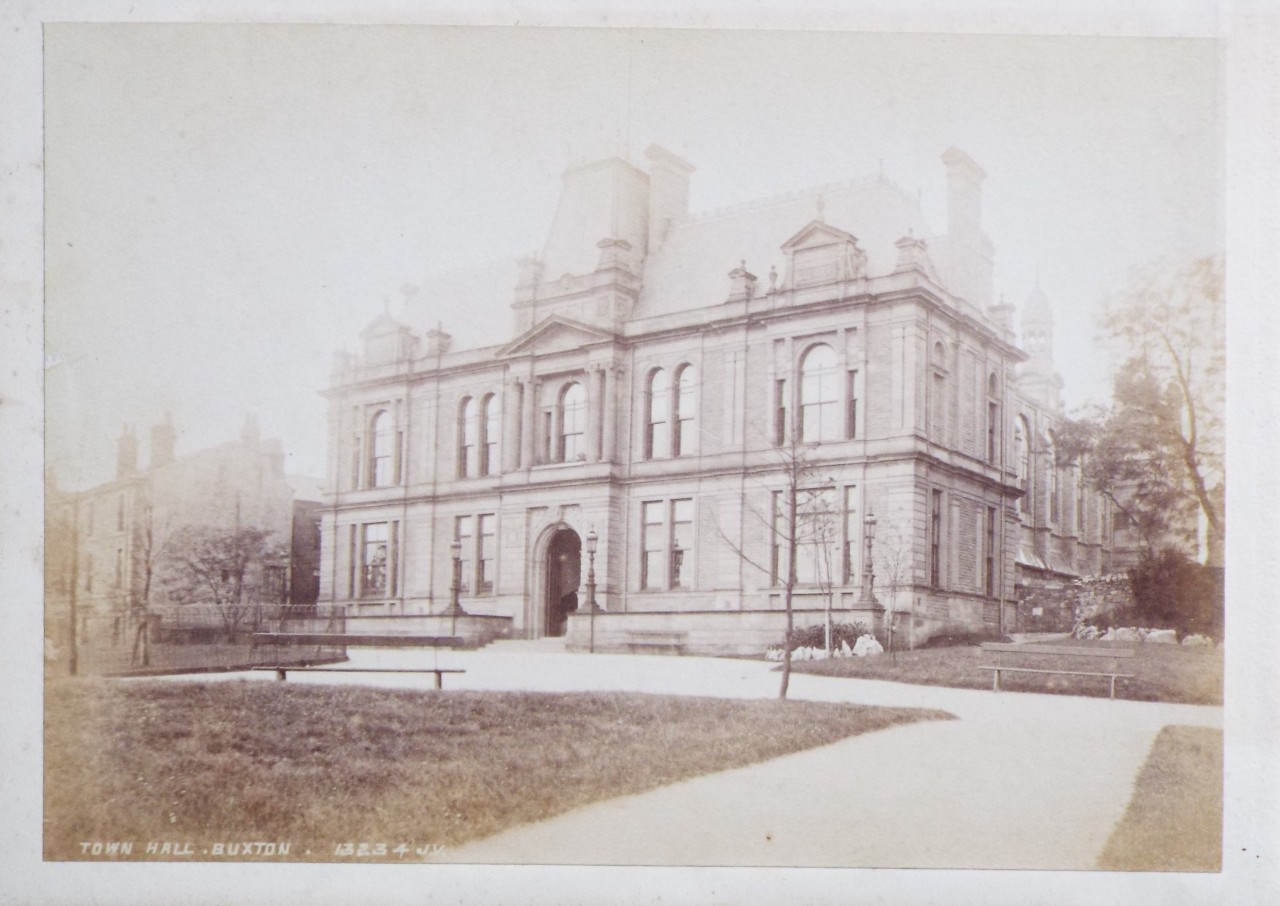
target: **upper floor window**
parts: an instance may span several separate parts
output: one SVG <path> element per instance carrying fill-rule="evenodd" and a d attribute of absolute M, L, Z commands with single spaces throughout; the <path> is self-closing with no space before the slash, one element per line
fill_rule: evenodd
<path fill-rule="evenodd" d="M 480 409 L 480 463 L 479 474 L 483 476 L 495 475 L 498 470 L 498 441 L 500 433 L 499 408 L 496 395 L 488 394 L 483 398 Z"/>
<path fill-rule="evenodd" d="M 946 370 L 946 347 L 939 341 L 934 343 L 931 354 L 931 362 L 932 368 L 929 381 L 928 414 L 928 429 L 930 437 L 935 443 L 943 442 L 946 428 L 947 379 Z"/>
<path fill-rule="evenodd" d="M 692 450 L 695 441 L 697 398 L 697 371 L 694 366 L 686 364 L 679 368 L 676 373 L 674 398 L 675 402 L 675 418 L 672 445 L 672 454 L 677 457 Z"/>
<path fill-rule="evenodd" d="M 1060 498 L 1061 490 L 1055 438 L 1052 432 L 1048 432 L 1047 465 L 1049 477 L 1049 515 L 1050 521 L 1056 524 L 1060 518 Z"/>
<path fill-rule="evenodd" d="M 370 431 L 370 463 L 369 474 L 371 487 L 382 487 L 391 485 L 393 480 L 393 427 L 390 413 L 386 410 L 380 410 L 372 417 Z"/>
<path fill-rule="evenodd" d="M 934 588 L 941 588 L 942 584 L 942 491 L 934 489 L 931 493 L 929 530 L 929 553 L 930 585 Z"/>
<path fill-rule="evenodd" d="M 560 432 L 559 459 L 565 463 L 585 458 L 586 393 L 582 385 L 576 382 L 568 385 L 562 393 L 560 400 Z"/>
<path fill-rule="evenodd" d="M 1032 512 L 1031 494 L 1031 478 L 1032 474 L 1031 465 L 1030 432 L 1029 425 L 1025 417 L 1019 416 L 1016 420 L 1014 426 L 1014 454 L 1017 482 L 1023 493 L 1018 500 L 1018 507 L 1021 512 L 1028 514 Z"/>
<path fill-rule="evenodd" d="M 804 443 L 839 439 L 840 426 L 839 373 L 835 352 L 830 346 L 819 344 L 809 349 L 802 358 L 800 369 L 800 405 L 799 440 Z"/>
<path fill-rule="evenodd" d="M 670 408 L 670 384 L 667 372 L 662 369 L 654 369 L 649 376 L 646 397 L 646 408 L 645 459 L 662 458 L 669 454 L 670 446 L 669 424 Z"/>
<path fill-rule="evenodd" d="M 987 426 L 987 461 L 994 464 L 998 461 L 1000 441 L 1000 408 L 998 396 L 998 382 L 995 374 L 990 374 L 988 382 Z"/>
<path fill-rule="evenodd" d="M 463 399 L 459 407 L 458 413 L 457 436 L 458 440 L 457 461 L 457 473 L 459 477 L 467 477 L 472 474 L 472 458 L 476 445 L 476 400 L 469 396 Z"/>

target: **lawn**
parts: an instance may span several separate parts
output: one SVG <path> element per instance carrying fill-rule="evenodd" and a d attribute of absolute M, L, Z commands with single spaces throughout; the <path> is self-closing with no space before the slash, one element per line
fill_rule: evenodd
<path fill-rule="evenodd" d="M 193 859 L 212 859 L 218 846 L 257 841 L 290 842 L 289 860 L 335 860 L 343 843 L 366 844 L 373 858 L 414 859 L 417 848 L 456 845 L 518 824 L 543 819 L 593 801 L 646 790 L 693 776 L 733 768 L 901 723 L 949 717 L 943 712 L 790 701 L 742 701 L 629 694 L 576 694 L 433 692 L 247 682 L 198 683 L 157 681 L 67 680 L 47 685 L 45 735 L 45 858 L 57 860 L 87 858 L 82 843 L 130 841 L 134 847 L 130 858 L 166 858 L 144 853 L 147 841 L 170 841 L 189 848 Z M 779 808 L 803 807 L 803 803 L 779 803 Z"/>
<path fill-rule="evenodd" d="M 1107 870 L 1155 871 L 1221 871 L 1223 787 L 1223 731 L 1204 727 L 1168 726 L 1162 729 L 1138 778 L 1132 800 L 1099 859 L 1099 868 Z"/>
<path fill-rule="evenodd" d="M 963 688 L 991 689 L 992 672 L 978 669 L 980 664 L 1090 670 L 1100 672 L 1117 663 L 1121 673 L 1134 674 L 1134 678 L 1117 680 L 1117 698 L 1137 700 L 1216 705 L 1223 704 L 1223 661 L 1221 649 L 1191 648 L 1161 644 L 1134 644 L 1073 640 L 1053 641 L 1053 646 L 1072 645 L 1101 650 L 1111 647 L 1133 647 L 1137 656 L 1130 660 L 1010 655 L 982 653 L 975 644 L 899 651 L 895 660 L 887 654 L 867 657 L 793 662 L 793 670 L 804 673 L 872 679 Z M 1098 697 L 1109 696 L 1109 680 L 1097 677 L 1001 674 L 1001 691 L 1022 691 Z"/>

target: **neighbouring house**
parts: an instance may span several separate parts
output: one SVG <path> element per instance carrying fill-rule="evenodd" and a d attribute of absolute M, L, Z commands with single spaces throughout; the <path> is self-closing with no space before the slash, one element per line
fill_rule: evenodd
<path fill-rule="evenodd" d="M 826 607 L 879 633 L 888 608 L 912 645 L 940 632 L 1012 632 L 1018 587 L 1106 570 L 1109 517 L 1105 504 L 1055 463 L 1052 446 L 1061 382 L 1051 367 L 1052 318 L 1038 286 L 1023 315 L 1023 344 L 1014 337 L 1013 307 L 993 298 L 993 250 L 981 223 L 982 168 L 955 147 L 942 155 L 948 198 L 946 230 L 934 232 L 926 222 L 917 196 L 879 175 L 698 214 L 687 210 L 692 164 L 651 145 L 645 169 L 615 157 L 568 170 L 542 252 L 509 268 L 511 291 L 493 293 L 494 279 L 430 282 L 399 319 L 383 312 L 363 331 L 359 354 L 338 353 L 329 386 L 329 448 L 323 514 L 320 599 L 356 615 L 457 622 L 453 592 L 466 619 L 501 625 L 485 632 L 533 638 L 566 635 L 570 646 L 623 650 L 654 644 L 702 653 L 755 653 L 776 642 L 783 632 L 787 488 L 798 484 L 796 624 L 820 621 Z M 443 327 L 446 318 L 489 340 L 461 349 Z"/>

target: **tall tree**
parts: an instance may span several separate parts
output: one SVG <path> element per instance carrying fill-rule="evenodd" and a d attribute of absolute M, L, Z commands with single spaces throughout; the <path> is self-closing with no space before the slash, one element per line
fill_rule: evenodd
<path fill-rule="evenodd" d="M 284 557 L 283 549 L 272 541 L 271 534 L 265 530 L 251 527 L 221 528 L 202 526 L 187 526 L 179 532 L 171 545 L 172 557 L 179 566 L 171 580 L 171 595 L 183 603 L 197 603 L 211 605 L 219 615 L 228 641 L 234 641 L 239 626 L 252 616 L 259 604 L 264 567 Z"/>
<path fill-rule="evenodd" d="M 1104 338 L 1118 356 L 1111 407 L 1067 425 L 1060 440 L 1059 465 L 1079 461 L 1085 480 L 1130 517 L 1151 550 L 1177 524 L 1179 513 L 1198 511 L 1206 523 L 1212 545 L 1223 539 L 1225 359 L 1223 264 L 1219 255 L 1196 259 L 1180 269 L 1152 269 L 1137 277 L 1126 292 L 1105 307 L 1102 324 Z"/>

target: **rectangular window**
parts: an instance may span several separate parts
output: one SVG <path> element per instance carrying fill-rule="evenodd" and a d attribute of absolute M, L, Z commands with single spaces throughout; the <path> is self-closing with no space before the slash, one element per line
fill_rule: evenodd
<path fill-rule="evenodd" d="M 776 586 L 783 584 L 785 580 L 783 573 L 783 550 L 782 541 L 785 531 L 785 523 L 786 517 L 783 511 L 783 497 L 782 492 L 774 491 L 771 496 L 770 542 L 771 554 L 770 565 L 771 585 Z"/>
<path fill-rule="evenodd" d="M 642 590 L 662 588 L 662 565 L 664 541 L 663 501 L 642 502 L 641 573 L 640 586 Z"/>
<path fill-rule="evenodd" d="M 995 596 L 995 562 L 997 511 L 995 507 L 987 507 L 986 531 L 984 551 L 985 569 L 985 592 L 988 597 Z"/>
<path fill-rule="evenodd" d="M 798 584 L 826 586 L 833 583 L 835 572 L 835 548 L 838 541 L 837 534 L 838 525 L 834 504 L 834 488 L 800 489 L 797 494 L 796 561 L 796 578 Z"/>
<path fill-rule="evenodd" d="M 548 463 L 552 461 L 552 454 L 554 437 L 553 414 L 551 411 L 545 411 L 543 414 L 542 463 Z"/>
<path fill-rule="evenodd" d="M 469 594 L 472 587 L 471 576 L 475 540 L 473 526 L 473 516 L 456 516 L 455 523 L 455 540 L 460 543 L 459 585 L 460 592 Z"/>
<path fill-rule="evenodd" d="M 387 593 L 388 569 L 390 557 L 388 527 L 387 523 L 364 524 L 361 552 L 362 575 L 361 592 L 363 596 L 381 596 Z"/>
<path fill-rule="evenodd" d="M 114 586 L 117 590 L 123 586 L 123 558 L 124 552 L 122 548 L 117 548 L 115 559 L 115 569 Z"/>
<path fill-rule="evenodd" d="M 858 392 L 858 370 L 849 370 L 847 381 L 846 439 L 857 439 Z"/>
<path fill-rule="evenodd" d="M 352 598 L 356 597 L 357 553 L 357 526 L 350 525 L 348 535 L 348 580 L 347 597 Z"/>
<path fill-rule="evenodd" d="M 496 548 L 496 518 L 494 514 L 481 514 L 478 518 L 477 579 L 477 588 L 480 593 L 493 592 L 495 579 L 494 566 L 494 555 Z"/>
<path fill-rule="evenodd" d="M 351 473 L 351 488 L 356 489 L 360 487 L 360 471 L 362 442 L 359 434 L 354 434 L 352 438 Z"/>
<path fill-rule="evenodd" d="M 861 528 L 857 508 L 856 486 L 845 486 L 844 491 L 844 533 L 843 582 L 847 585 L 854 584 L 859 553 L 860 533 Z"/>
<path fill-rule="evenodd" d="M 785 379 L 777 379 L 774 385 L 774 441 L 776 445 L 781 446 L 787 442 L 787 383 Z"/>
<path fill-rule="evenodd" d="M 929 404 L 929 414 L 930 418 L 929 431 L 931 440 L 936 443 L 942 443 L 945 423 L 944 413 L 946 384 L 944 376 L 935 372 L 932 377 Z"/>
<path fill-rule="evenodd" d="M 940 551 L 941 550 L 942 514 L 942 491 L 933 489 L 931 496 L 929 549 L 930 547 L 930 585 L 935 588 L 940 588 L 942 584 Z"/>
<path fill-rule="evenodd" d="M 671 535 L 669 588 L 689 588 L 692 584 L 692 559 L 694 543 L 693 510 L 693 501 L 689 499 L 671 500 Z"/>
<path fill-rule="evenodd" d="M 1085 489 L 1083 475 L 1083 467 L 1076 469 L 1074 477 L 1076 485 L 1076 526 L 1078 534 L 1083 535 L 1086 522 L 1085 514 L 1086 504 Z"/>
<path fill-rule="evenodd" d="M 93 555 L 86 555 L 84 570 L 85 573 L 84 586 L 86 592 L 91 592 L 93 588 Z"/>

